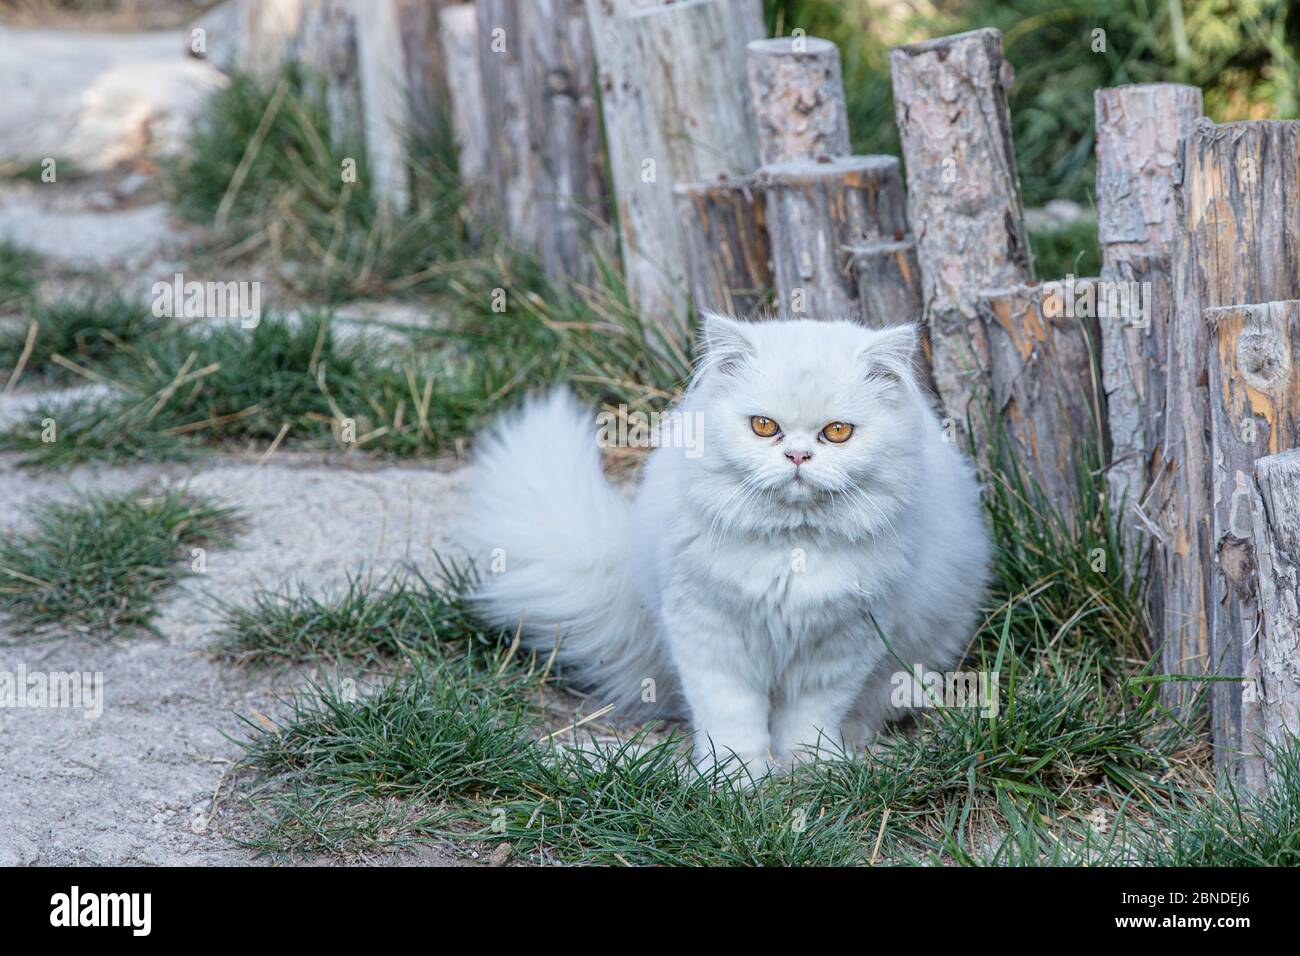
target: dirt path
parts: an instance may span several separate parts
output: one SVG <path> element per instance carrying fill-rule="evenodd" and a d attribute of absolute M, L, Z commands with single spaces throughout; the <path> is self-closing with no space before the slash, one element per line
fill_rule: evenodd
<path fill-rule="evenodd" d="M 168 595 L 158 621 L 161 639 L 139 634 L 101 642 L 77 636 L 34 641 L 13 624 L 0 624 L 0 672 L 102 672 L 105 690 L 102 717 L 88 720 L 80 710 L 0 709 L 0 864 L 244 864 L 254 859 L 225 836 L 240 823 L 215 796 L 239 750 L 224 734 L 242 736 L 240 715 L 275 711 L 274 694 L 288 684 L 214 660 L 211 651 L 218 621 L 207 597 L 244 601 L 257 589 L 300 579 L 319 592 L 343 582 L 348 573 L 370 568 L 379 574 L 409 560 L 427 562 L 432 551 L 453 548 L 447 532 L 461 496 L 463 475 L 455 469 L 323 466 L 317 457 L 280 456 L 265 465 L 217 460 L 193 474 L 186 468 L 82 469 L 52 478 L 17 470 L 11 461 L 0 461 L 0 531 L 21 528 L 32 506 L 89 491 L 131 488 L 151 482 L 187 482 L 191 488 L 236 505 L 248 516 L 248 527 L 234 547 L 210 551 L 205 574 L 187 580 Z M 432 849 L 422 856 L 426 862 L 457 862 L 459 854 Z"/>

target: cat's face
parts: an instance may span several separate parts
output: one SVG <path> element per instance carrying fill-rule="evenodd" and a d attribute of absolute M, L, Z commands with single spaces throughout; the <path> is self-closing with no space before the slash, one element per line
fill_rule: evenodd
<path fill-rule="evenodd" d="M 822 507 L 878 507 L 880 496 L 893 494 L 906 485 L 907 464 L 914 459 L 920 439 L 918 404 L 911 365 L 916 345 L 915 330 L 905 327 L 877 331 L 846 322 L 789 321 L 744 323 L 709 315 L 704 326 L 705 358 L 695 388 L 705 434 L 704 455 L 712 472 L 733 482 L 736 497 L 753 508 L 792 507 L 805 511 Z"/>

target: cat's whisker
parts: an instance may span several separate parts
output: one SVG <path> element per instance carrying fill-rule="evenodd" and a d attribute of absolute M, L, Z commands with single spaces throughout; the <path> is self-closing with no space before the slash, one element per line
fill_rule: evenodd
<path fill-rule="evenodd" d="M 711 523 L 705 539 L 706 549 L 711 549 L 713 545 L 713 535 L 723 518 L 729 511 L 729 506 L 736 497 L 746 492 L 749 486 L 758 483 L 761 477 L 755 474 L 747 476 L 741 483 L 734 488 L 717 511 Z M 744 499 L 740 502 L 743 506 Z"/>

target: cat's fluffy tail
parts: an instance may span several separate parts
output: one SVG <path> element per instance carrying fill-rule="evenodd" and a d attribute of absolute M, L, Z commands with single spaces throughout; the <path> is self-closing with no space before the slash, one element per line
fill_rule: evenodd
<path fill-rule="evenodd" d="M 565 676 L 591 691 L 590 709 L 615 704 L 615 715 L 638 719 L 672 712 L 676 695 L 667 656 L 633 580 L 629 500 L 609 485 L 602 471 L 592 412 L 579 406 L 565 390 L 529 399 L 520 411 L 505 417 L 477 441 L 464 534 L 482 577 L 476 603 L 492 624 L 513 630 L 522 624 L 523 645 L 546 659 L 559 639 L 556 661 Z"/>

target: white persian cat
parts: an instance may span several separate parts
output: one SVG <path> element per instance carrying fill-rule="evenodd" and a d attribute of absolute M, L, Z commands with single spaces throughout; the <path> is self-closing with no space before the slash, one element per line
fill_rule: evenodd
<path fill-rule="evenodd" d="M 617 714 L 637 718 L 690 715 L 697 761 L 705 766 L 734 752 L 758 774 L 816 749 L 827 755 L 858 745 L 903 711 L 891 705 L 892 676 L 912 669 L 951 670 L 972 634 L 988 577 L 989 545 L 975 478 L 966 459 L 945 435 L 912 370 L 917 336 L 910 325 L 877 331 L 846 322 L 774 321 L 747 323 L 707 315 L 703 331 L 704 356 L 679 406 L 678 438 L 698 423 L 699 443 L 663 441 L 650 456 L 634 500 L 609 485 L 601 470 L 595 415 L 561 390 L 532 400 L 478 441 L 466 536 L 484 577 L 478 600 L 492 623 L 513 629 L 522 621 L 525 645 L 547 655 L 559 637 L 558 665 L 592 693 L 592 705 L 615 704 Z"/>

